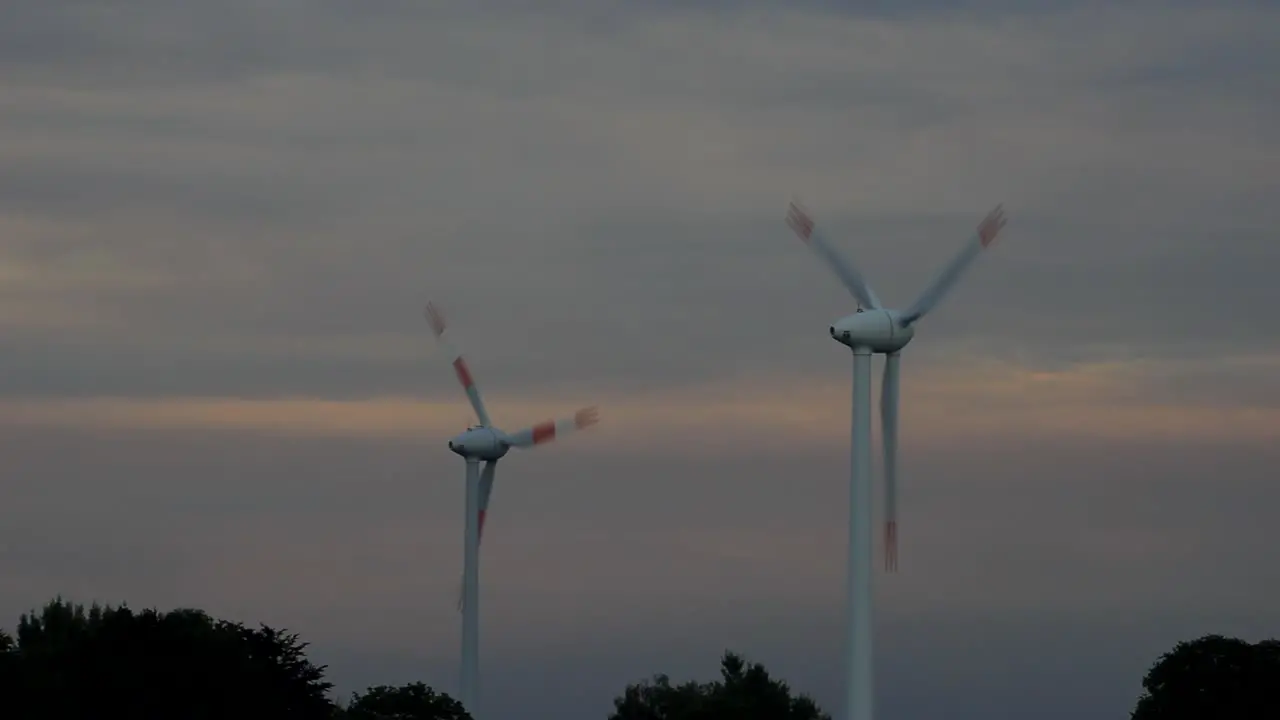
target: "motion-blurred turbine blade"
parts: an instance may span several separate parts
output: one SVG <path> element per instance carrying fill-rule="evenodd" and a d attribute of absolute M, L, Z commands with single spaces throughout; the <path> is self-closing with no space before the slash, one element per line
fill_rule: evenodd
<path fill-rule="evenodd" d="M 897 447 L 900 353 L 890 353 L 886 357 L 881 390 L 881 411 L 883 454 L 883 467 L 885 482 L 885 528 L 884 532 L 885 556 L 885 571 L 894 573 L 897 569 Z"/>
<path fill-rule="evenodd" d="M 478 542 L 482 544 L 482 538 L 495 476 L 497 460 L 486 461 L 483 468 L 480 481 L 479 494 L 478 531 Z M 463 608 L 464 579 L 460 578 L 457 601 L 457 608 L 460 613 Z"/>
<path fill-rule="evenodd" d="M 578 410 L 572 418 L 545 421 L 528 428 L 518 431 L 507 436 L 507 442 L 514 447 L 529 447 L 545 443 L 566 435 L 574 431 L 588 427 L 598 422 L 598 410 L 594 407 L 589 407 Z"/>
<path fill-rule="evenodd" d="M 497 460 L 486 461 L 483 468 L 480 483 L 480 497 L 478 521 L 478 532 L 481 543 L 491 495 L 494 483 Z"/>
<path fill-rule="evenodd" d="M 1006 222 L 1001 205 L 997 205 L 984 219 L 956 256 L 941 272 L 915 303 L 907 309 L 900 320 L 900 324 L 905 327 L 915 322 L 932 310 L 954 285 L 979 254 L 993 243 Z"/>
<path fill-rule="evenodd" d="M 458 379 L 468 397 L 480 424 L 485 427 L 491 427 L 491 423 L 480 394 L 465 360 L 461 354 L 444 335 L 447 326 L 444 316 L 434 304 L 429 303 L 426 307 L 426 316 L 436 339 L 449 356 Z"/>
<path fill-rule="evenodd" d="M 814 221 L 805 209 L 794 199 L 789 206 L 786 222 L 800 239 L 832 270 L 863 309 L 881 309 L 881 304 L 877 296 L 854 265 L 841 256 L 827 241 L 822 233 L 818 232 Z"/>

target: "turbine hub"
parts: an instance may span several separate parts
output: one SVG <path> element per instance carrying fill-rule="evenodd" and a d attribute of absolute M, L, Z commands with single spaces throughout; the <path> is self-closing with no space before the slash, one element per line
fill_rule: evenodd
<path fill-rule="evenodd" d="M 842 318 L 829 327 L 829 331 L 833 339 L 851 348 L 862 347 L 870 348 L 873 352 L 890 353 L 899 351 L 907 345 L 914 336 L 914 326 L 901 327 L 900 322 L 900 313 L 892 310 L 879 309 L 875 310 L 860 310 L 856 313 Z"/>
<path fill-rule="evenodd" d="M 493 428 L 481 427 L 472 427 L 449 441 L 448 446 L 451 451 L 465 458 L 486 461 L 496 460 L 506 455 L 510 448 L 503 433 Z"/>

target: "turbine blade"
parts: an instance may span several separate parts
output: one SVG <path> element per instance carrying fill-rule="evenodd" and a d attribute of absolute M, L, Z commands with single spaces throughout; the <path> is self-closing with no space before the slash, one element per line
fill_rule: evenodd
<path fill-rule="evenodd" d="M 480 495 L 478 517 L 478 542 L 482 543 L 483 532 L 495 476 L 497 460 L 485 462 L 482 472 L 479 490 Z M 460 578 L 457 595 L 457 608 L 460 613 L 463 608 L 464 579 Z"/>
<path fill-rule="evenodd" d="M 797 200 L 793 200 L 789 206 L 786 222 L 800 239 L 832 270 L 856 300 L 860 306 L 866 309 L 881 309 L 881 302 L 856 267 L 842 256 L 828 243 L 823 234 L 817 231 L 815 223 L 810 215 Z"/>
<path fill-rule="evenodd" d="M 598 422 L 598 410 L 594 407 L 588 407 L 579 410 L 572 418 L 545 421 L 506 436 L 508 444 L 515 447 L 530 447 L 548 442 L 577 430 L 591 426 Z"/>
<path fill-rule="evenodd" d="M 478 525 L 479 540 L 482 541 L 484 527 L 495 477 L 497 460 L 486 461 L 482 472 L 479 491 L 480 495 Z"/>
<path fill-rule="evenodd" d="M 992 210 L 979 225 L 975 233 L 965 243 L 961 250 L 926 289 L 919 298 L 901 317 L 900 324 L 905 327 L 915 322 L 933 309 L 980 253 L 992 244 L 1006 223 L 1001 203 Z"/>
<path fill-rule="evenodd" d="M 491 427 L 491 423 L 477 386 L 465 360 L 461 354 L 444 335 L 447 326 L 444 316 L 432 302 L 426 306 L 426 316 L 436 339 L 449 356 L 457 377 L 465 392 L 481 425 L 485 427 Z"/>
<path fill-rule="evenodd" d="M 881 390 L 881 410 L 884 476 L 885 480 L 885 572 L 896 572 L 898 564 L 897 558 L 897 439 L 900 353 L 887 354 Z"/>

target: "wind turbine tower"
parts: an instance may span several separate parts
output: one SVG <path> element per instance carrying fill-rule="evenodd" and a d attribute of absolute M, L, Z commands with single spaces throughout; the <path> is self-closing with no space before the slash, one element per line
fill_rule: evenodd
<path fill-rule="evenodd" d="M 872 581 L 873 545 L 871 463 L 871 356 L 876 353 L 886 354 L 881 390 L 881 412 L 885 492 L 884 559 L 886 572 L 897 571 L 897 438 L 900 353 L 915 335 L 915 324 L 932 310 L 983 250 L 990 246 L 1006 223 L 1001 206 L 997 206 L 983 220 L 955 258 L 938 275 L 915 302 L 905 310 L 886 309 L 856 267 L 837 252 L 817 230 L 812 217 L 794 200 L 788 208 L 787 223 L 799 238 L 831 269 L 857 302 L 856 312 L 838 320 L 828 328 L 832 338 L 851 349 L 853 356 L 851 471 L 847 590 L 848 611 L 846 719 L 851 720 L 874 720 Z"/>
<path fill-rule="evenodd" d="M 466 464 L 465 487 L 464 566 L 460 608 L 462 615 L 462 638 L 460 684 L 460 701 L 473 718 L 479 718 L 479 548 L 494 481 L 497 462 L 512 448 L 527 448 L 543 444 L 596 423 L 598 419 L 596 408 L 582 408 L 572 418 L 545 421 L 513 433 L 506 433 L 493 426 L 466 361 L 445 336 L 446 322 L 442 313 L 432 304 L 427 304 L 426 316 L 436 338 L 446 352 L 479 422 L 448 442 L 449 449 L 464 458 Z"/>

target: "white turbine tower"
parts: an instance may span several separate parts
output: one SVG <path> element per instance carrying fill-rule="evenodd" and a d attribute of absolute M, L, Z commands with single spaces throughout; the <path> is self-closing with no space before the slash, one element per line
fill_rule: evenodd
<path fill-rule="evenodd" d="M 444 336 L 446 325 L 444 317 L 433 304 L 427 304 L 426 315 L 434 334 L 450 358 L 458 379 L 465 391 L 479 422 L 448 442 L 449 449 L 466 460 L 464 555 L 464 567 L 460 607 L 462 614 L 462 647 L 460 681 L 460 701 L 473 718 L 479 718 L 479 672 L 478 651 L 479 629 L 479 546 L 493 486 L 497 462 L 513 447 L 526 448 L 545 443 L 596 423 L 598 418 L 595 407 L 582 408 L 572 418 L 545 421 L 514 433 L 507 434 L 493 426 L 464 358 Z M 485 462 L 482 473 L 479 467 L 480 460 Z"/>
<path fill-rule="evenodd" d="M 842 318 L 829 327 L 830 336 L 853 351 L 853 392 L 849 539 L 848 554 L 847 720 L 873 720 L 872 613 L 872 562 L 873 548 L 871 464 L 871 355 L 878 352 L 886 355 L 881 394 L 881 411 L 885 490 L 885 570 L 893 573 L 897 568 L 896 470 L 899 373 L 900 352 L 913 339 L 915 323 L 931 311 L 978 255 L 991 244 L 1005 224 L 1001 205 L 990 212 L 954 259 L 939 274 L 914 304 L 905 310 L 887 310 L 856 268 L 839 254 L 815 228 L 814 221 L 796 201 L 790 203 L 787 224 L 837 276 L 858 303 L 857 313 Z"/>

